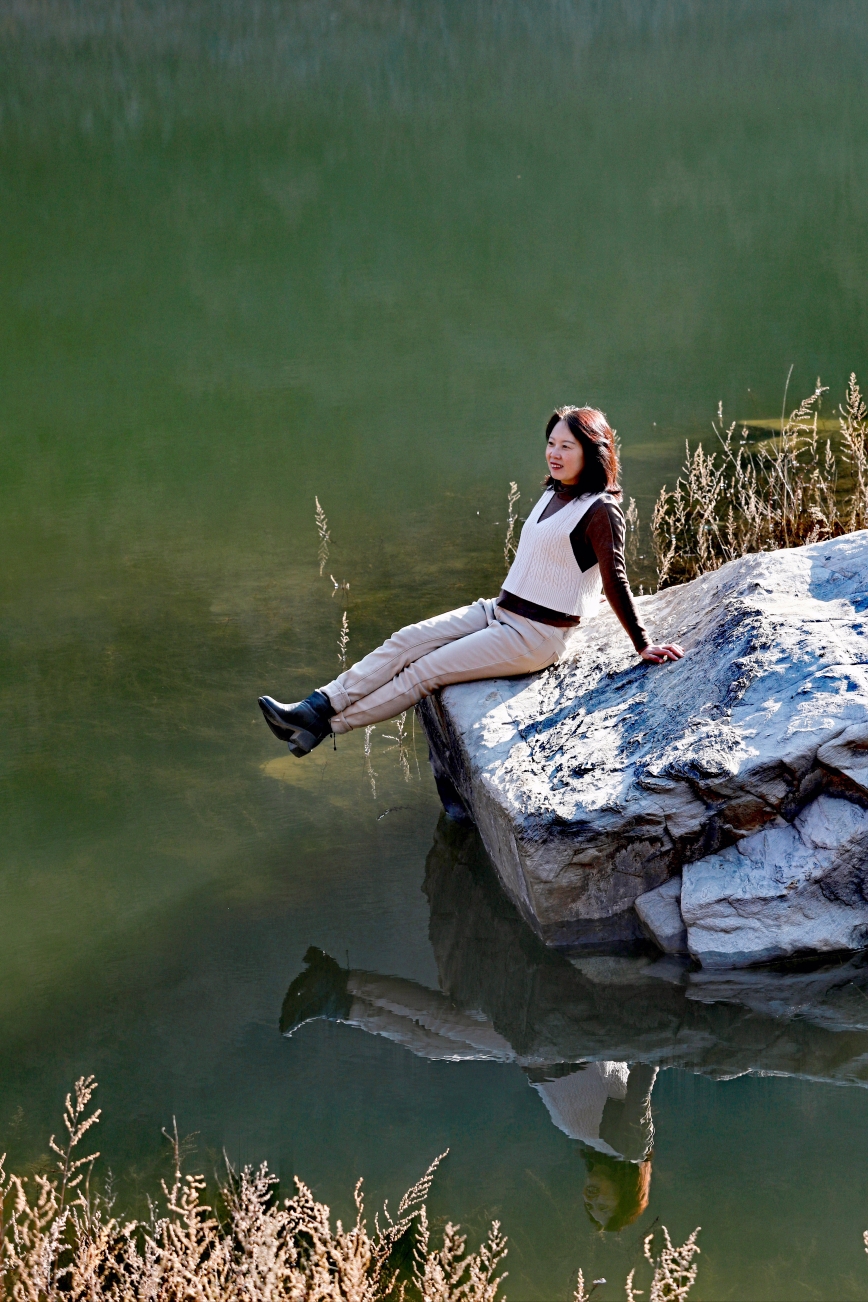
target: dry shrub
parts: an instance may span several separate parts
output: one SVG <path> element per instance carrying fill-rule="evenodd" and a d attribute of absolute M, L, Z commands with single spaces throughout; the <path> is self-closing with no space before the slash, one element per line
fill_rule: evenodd
<path fill-rule="evenodd" d="M 648 1296 L 650 1302 L 682 1302 L 686 1299 L 696 1279 L 698 1267 L 692 1258 L 701 1252 L 696 1242 L 699 1227 L 693 1231 L 684 1244 L 679 1247 L 673 1245 L 665 1225 L 662 1229 L 664 1241 L 663 1246 L 658 1256 L 652 1256 L 651 1247 L 654 1236 L 650 1233 L 644 1240 L 644 1255 L 654 1269 Z M 633 1289 L 634 1271 L 631 1271 L 626 1283 L 627 1302 L 634 1302 L 641 1292 Z"/>
<path fill-rule="evenodd" d="M 65 1104 L 66 1148 L 52 1142 L 57 1174 L 36 1176 L 30 1198 L 23 1177 L 7 1175 L 0 1160 L 0 1296 L 22 1302 L 106 1299 L 110 1302 L 181 1302 L 185 1300 L 259 1302 L 290 1298 L 295 1302 L 369 1302 L 390 1298 L 436 1302 L 493 1302 L 505 1274 L 499 1272 L 507 1247 L 496 1221 L 481 1249 L 469 1253 L 457 1227 L 447 1224 L 440 1248 L 432 1246 L 425 1204 L 439 1158 L 404 1196 L 393 1219 L 386 1206 L 372 1233 L 367 1230 L 360 1182 L 355 1189 L 356 1219 L 347 1230 L 339 1220 L 332 1229 L 329 1210 L 297 1179 L 295 1196 L 281 1201 L 276 1194 L 277 1181 L 265 1164 L 236 1173 L 230 1167 L 220 1190 L 221 1214 L 204 1200 L 205 1179 L 181 1173 L 182 1145 L 173 1132 L 174 1172 L 171 1184 L 162 1183 L 164 1210 L 152 1205 L 149 1221 L 122 1220 L 114 1215 L 112 1203 L 91 1189 L 90 1176 L 97 1153 L 78 1159 L 73 1152 L 100 1113 L 86 1113 L 96 1085 L 92 1077 L 80 1079 Z"/>
<path fill-rule="evenodd" d="M 746 427 L 737 435 L 735 423 L 724 432 L 721 408 L 714 428 L 719 446 L 709 454 L 700 443 L 692 453 L 688 443 L 682 473 L 671 493 L 664 484 L 654 509 L 652 527 L 660 588 L 684 582 L 749 552 L 764 551 L 818 541 L 868 526 L 868 413 L 855 377 L 851 374 L 845 403 L 839 407 L 839 430 L 834 438 L 819 439 L 818 408 L 825 389 L 818 381 L 814 391 L 783 421 L 780 434 L 761 443 L 751 442 Z"/>
<path fill-rule="evenodd" d="M 100 1113 L 86 1113 L 97 1083 L 90 1077 L 79 1079 L 65 1106 L 66 1147 L 50 1142 L 56 1157 L 56 1174 L 35 1176 L 30 1198 L 24 1177 L 6 1174 L 0 1158 L 0 1297 L 21 1302 L 357 1302 L 495 1302 L 506 1274 L 500 1268 L 508 1248 L 496 1220 L 479 1250 L 470 1253 L 457 1225 L 446 1224 L 441 1246 L 433 1246 L 425 1205 L 440 1156 L 402 1199 L 394 1219 L 386 1206 L 368 1233 L 360 1182 L 355 1188 L 355 1223 L 345 1229 L 298 1179 L 294 1197 L 280 1201 L 276 1190 L 277 1180 L 264 1165 L 235 1172 L 229 1166 L 220 1190 L 220 1211 L 204 1200 L 206 1182 L 202 1176 L 182 1174 L 183 1146 L 173 1128 L 173 1181 L 162 1184 L 162 1208 L 152 1203 L 148 1221 L 124 1220 L 114 1215 L 112 1201 L 92 1189 L 90 1179 L 97 1152 L 76 1158 L 75 1150 Z M 649 1302 L 686 1298 L 695 1278 L 696 1230 L 682 1247 L 674 1247 L 664 1227 L 665 1246 L 657 1259 L 650 1254 L 651 1235 L 645 1241 L 645 1254 L 653 1269 Z M 602 1279 L 587 1292 L 580 1271 L 573 1302 L 586 1302 Z M 627 1282 L 627 1302 L 634 1299 L 632 1272 Z"/>

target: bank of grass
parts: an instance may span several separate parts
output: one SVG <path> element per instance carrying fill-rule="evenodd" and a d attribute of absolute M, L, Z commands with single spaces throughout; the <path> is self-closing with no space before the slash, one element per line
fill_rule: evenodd
<path fill-rule="evenodd" d="M 781 431 L 758 441 L 751 429 L 733 424 L 725 429 L 721 409 L 713 426 L 715 443 L 708 452 L 700 442 L 692 452 L 688 443 L 681 474 L 673 490 L 662 488 L 651 519 L 659 588 L 685 582 L 745 554 L 819 541 L 868 526 L 868 413 L 855 374 L 851 375 L 844 403 L 838 407 L 837 428 L 823 439 L 818 416 L 825 389 L 818 380 L 814 392 L 781 421 Z"/>
<path fill-rule="evenodd" d="M 507 1243 L 495 1221 L 483 1245 L 469 1252 L 457 1225 L 446 1224 L 439 1245 L 432 1241 L 425 1203 L 440 1157 L 402 1198 L 394 1218 L 385 1207 L 368 1232 L 360 1183 L 355 1188 L 356 1220 L 346 1230 L 297 1178 L 295 1196 L 281 1200 L 266 1165 L 234 1171 L 228 1166 L 213 1203 L 205 1202 L 205 1178 L 182 1173 L 182 1149 L 176 1130 L 170 1137 L 174 1155 L 173 1179 L 163 1185 L 146 1222 L 116 1216 L 111 1200 L 97 1190 L 92 1175 L 99 1153 L 78 1154 L 79 1145 L 98 1120 L 100 1110 L 90 1110 L 96 1082 L 92 1077 L 78 1079 L 64 1109 L 65 1143 L 50 1139 L 56 1169 L 29 1179 L 6 1173 L 0 1160 L 0 1297 L 22 1302 L 227 1302 L 376 1302 L 387 1299 L 426 1302 L 502 1302 Z M 650 1235 L 644 1244 L 651 1273 L 649 1302 L 686 1298 L 696 1277 L 697 1231 L 679 1248 L 663 1229 L 663 1248 L 655 1258 Z M 580 1271 L 572 1302 L 588 1302 L 602 1280 L 586 1284 Z M 628 1302 L 640 1297 L 632 1272 L 625 1285 Z"/>

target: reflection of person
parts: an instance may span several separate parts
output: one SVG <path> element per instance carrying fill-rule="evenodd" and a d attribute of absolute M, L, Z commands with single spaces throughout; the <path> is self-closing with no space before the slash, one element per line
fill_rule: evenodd
<path fill-rule="evenodd" d="M 640 1163 L 626 1162 L 586 1149 L 584 1156 L 588 1172 L 584 1190 L 585 1207 L 591 1219 L 603 1230 L 610 1232 L 619 1230 L 636 1221 L 648 1205 L 650 1195 L 651 1159 Z"/>
<path fill-rule="evenodd" d="M 446 995 L 410 980 L 340 967 L 333 958 L 313 946 L 305 954 L 306 969 L 295 978 L 285 996 L 280 1019 L 281 1032 L 288 1036 L 306 1022 L 316 1018 L 336 1020 L 396 1042 L 421 1057 L 434 1061 L 483 1060 L 509 1062 L 518 1060 L 508 1041 L 500 1035 L 482 1013 L 462 1011 Z"/>
<path fill-rule="evenodd" d="M 541 1098 L 555 1126 L 583 1146 L 590 1173 L 585 1199 L 593 1216 L 600 1222 L 592 1207 L 613 1205 L 607 1219 L 630 1216 L 622 1224 L 638 1216 L 646 1204 L 650 1179 L 649 1156 L 653 1140 L 650 1099 L 657 1068 L 610 1061 L 581 1064 L 541 1062 L 538 1057 L 519 1054 L 481 1011 L 458 1008 L 446 995 L 406 979 L 344 968 L 322 951 L 312 946 L 305 955 L 306 968 L 290 985 L 281 1011 L 280 1028 L 288 1036 L 307 1021 L 321 1017 L 336 1020 L 388 1039 L 431 1061 L 490 1061 L 520 1064 Z M 623 1165 L 632 1168 L 628 1174 L 619 1170 Z M 590 1195 L 594 1179 L 597 1192 Z"/>
<path fill-rule="evenodd" d="M 584 1065 L 566 1064 L 554 1069 L 538 1069 L 529 1073 L 531 1081 L 542 1098 L 554 1124 L 567 1135 L 606 1155 L 634 1162 L 644 1161 L 652 1148 L 653 1134 L 650 1101 L 657 1068 L 642 1064 L 631 1067 L 628 1063 L 603 1061 Z"/>
<path fill-rule="evenodd" d="M 498 599 L 481 599 L 469 605 L 401 629 L 378 648 L 302 701 L 286 706 L 265 695 L 259 702 L 269 728 L 300 758 L 329 736 L 392 718 L 448 683 L 530 674 L 556 663 L 564 653 L 569 632 L 596 612 L 602 590 L 642 658 L 655 664 L 682 656 L 678 645 L 653 646 L 636 612 L 624 565 L 625 523 L 620 507 L 619 467 L 614 435 L 603 413 L 590 407 L 563 407 L 554 412 L 546 427 L 548 475 L 544 492 L 522 529 L 515 557 Z"/>
<path fill-rule="evenodd" d="M 584 1191 L 585 1207 L 595 1223 L 608 1232 L 620 1229 L 636 1220 L 649 1204 L 653 1129 L 650 1099 L 658 1068 L 642 1064 L 631 1066 L 622 1062 L 596 1062 L 582 1066 L 566 1065 L 557 1070 L 529 1071 L 528 1075 L 541 1096 L 554 1124 L 570 1137 L 580 1141 L 588 1173 Z"/>

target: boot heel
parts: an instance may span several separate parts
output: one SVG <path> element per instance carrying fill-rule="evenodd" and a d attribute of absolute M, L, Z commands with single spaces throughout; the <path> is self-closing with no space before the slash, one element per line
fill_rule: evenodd
<path fill-rule="evenodd" d="M 291 753 L 297 757 L 305 756 L 331 733 L 329 720 L 334 712 L 328 703 L 328 698 L 316 691 L 304 700 L 291 705 L 284 705 L 267 696 L 259 697 L 259 704 L 268 727 L 275 736 L 289 746 Z"/>
<path fill-rule="evenodd" d="M 320 739 L 311 732 L 301 728 L 292 729 L 292 739 L 290 743 L 291 748 L 298 756 L 307 755 L 317 744 Z"/>

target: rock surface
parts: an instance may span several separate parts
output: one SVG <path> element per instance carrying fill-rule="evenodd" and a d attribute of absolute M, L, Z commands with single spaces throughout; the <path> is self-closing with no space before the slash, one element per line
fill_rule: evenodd
<path fill-rule="evenodd" d="M 806 951 L 821 952 L 863 948 L 868 942 L 868 903 L 865 896 L 868 871 L 868 811 L 846 800 L 820 795 L 791 825 L 786 823 L 760 831 L 729 848 L 685 867 L 680 909 L 687 927 L 690 953 L 706 968 L 747 966 Z"/>
<path fill-rule="evenodd" d="M 634 902 L 700 859 L 717 874 L 744 869 L 745 855 L 720 853 L 764 829 L 788 836 L 802 863 L 808 842 L 786 826 L 824 792 L 864 808 L 868 803 L 868 598 L 868 532 L 810 546 L 741 558 L 689 584 L 638 600 L 655 641 L 680 640 L 687 650 L 683 661 L 658 667 L 639 661 L 613 614 L 607 610 L 573 636 L 563 662 L 535 677 L 451 685 L 418 708 L 433 750 L 469 809 L 505 889 L 533 929 L 552 946 L 606 945 L 642 935 Z M 859 944 L 866 905 L 847 827 L 838 865 L 850 884 L 839 883 L 836 846 L 813 847 L 828 852 L 821 878 L 835 882 L 834 897 L 803 865 L 791 904 L 804 915 L 808 896 L 839 916 L 825 934 L 812 914 L 807 931 L 778 920 L 771 953 L 784 937 L 791 953 L 828 943 Z M 754 963 L 763 948 L 754 937 L 750 951 Z M 719 952 L 702 935 L 703 955 Z M 850 910 L 849 934 L 841 910 Z"/>
<path fill-rule="evenodd" d="M 638 897 L 634 903 L 635 909 L 644 928 L 651 939 L 667 954 L 678 955 L 688 954 L 687 932 L 680 905 L 682 890 L 682 878 L 678 875 L 654 890 Z"/>

